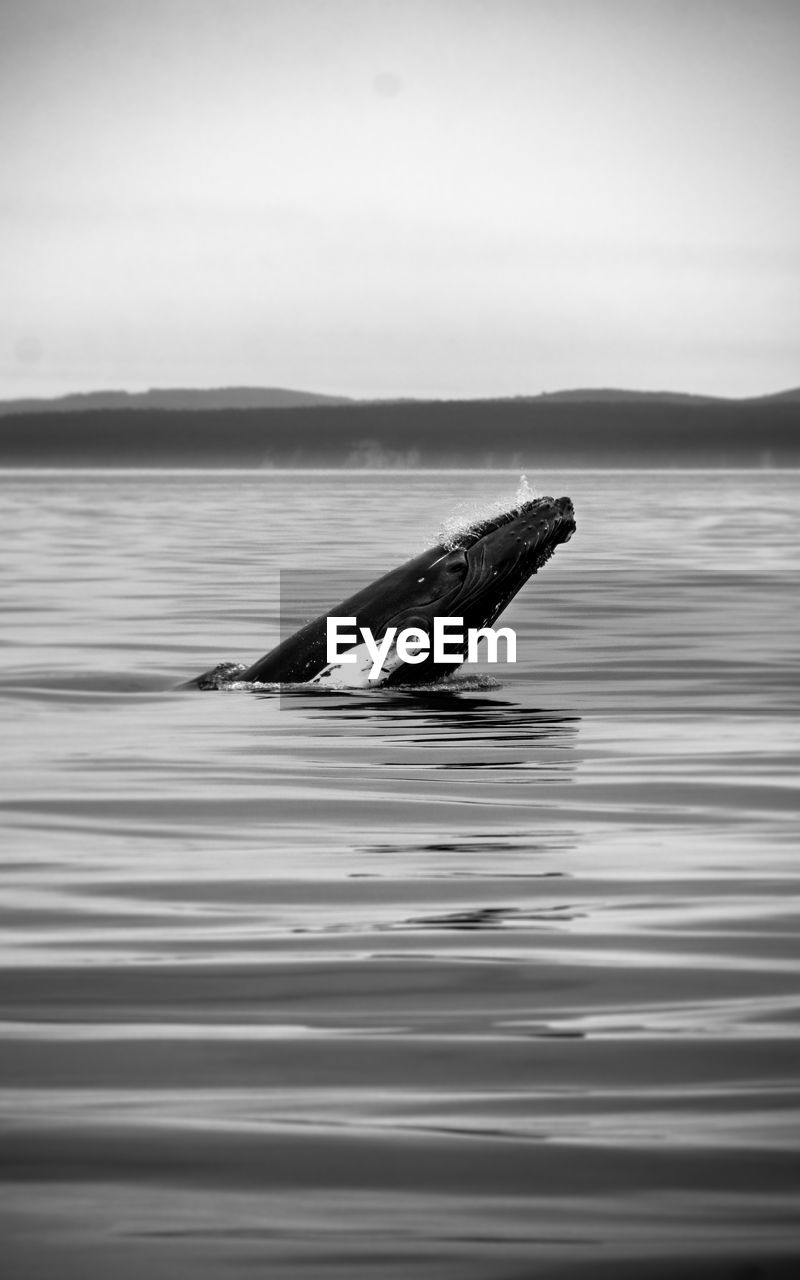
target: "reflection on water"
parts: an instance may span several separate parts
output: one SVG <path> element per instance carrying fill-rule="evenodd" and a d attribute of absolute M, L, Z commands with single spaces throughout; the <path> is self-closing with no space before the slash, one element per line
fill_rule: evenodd
<path fill-rule="evenodd" d="M 573 496 L 579 532 L 516 600 L 504 618 L 518 630 L 518 666 L 489 668 L 436 690 L 187 693 L 178 684 L 219 660 L 251 661 L 279 638 L 278 570 L 326 570 L 360 584 L 426 545 L 448 509 L 514 487 L 512 477 L 240 475 L 10 476 L 0 479 L 6 529 L 2 552 L 8 590 L 2 672 L 3 863 L 0 1092 L 4 1251 L 15 1276 L 372 1276 L 502 1280 L 534 1275 L 794 1275 L 797 1260 L 798 1098 L 797 591 L 800 568 L 800 478 L 793 474 L 578 474 L 540 478 L 539 488 Z"/>

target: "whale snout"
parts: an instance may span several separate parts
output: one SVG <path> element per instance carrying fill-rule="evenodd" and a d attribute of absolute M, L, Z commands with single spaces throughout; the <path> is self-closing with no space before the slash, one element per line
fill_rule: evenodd
<path fill-rule="evenodd" d="M 533 501 L 521 511 L 516 523 L 519 531 L 540 541 L 544 538 L 552 541 L 554 545 L 568 540 L 575 531 L 576 526 L 573 503 L 569 497 L 563 496 L 558 498 L 544 497 Z"/>
<path fill-rule="evenodd" d="M 569 539 L 575 531 L 576 527 L 575 517 L 573 504 L 570 498 L 564 496 L 555 500 L 554 505 L 563 525 L 563 536 L 561 540 L 565 541 Z"/>
<path fill-rule="evenodd" d="M 556 517 L 568 521 L 574 521 L 574 509 L 572 501 L 569 497 L 563 496 L 558 498 L 546 497 L 541 499 L 536 503 L 531 504 L 532 510 L 541 517 L 548 518 Z"/>

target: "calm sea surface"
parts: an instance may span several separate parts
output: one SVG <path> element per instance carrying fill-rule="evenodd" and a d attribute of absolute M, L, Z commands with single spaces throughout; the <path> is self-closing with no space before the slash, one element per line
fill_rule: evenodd
<path fill-rule="evenodd" d="M 799 673 L 800 473 L 578 473 L 530 475 L 538 491 L 572 496 L 579 530 L 504 615 L 518 633 L 518 663 L 438 692 L 180 692 L 174 685 L 221 660 L 252 661 L 279 639 L 279 572 L 317 570 L 353 590 L 430 543 L 453 507 L 515 493 L 518 476 L 492 474 L 4 473 L 1 477 L 3 613 L 1 676 L 0 1226 L 11 1279 L 222 1277 L 502 1280 L 565 1276 L 791 1276 L 800 1254 Z"/>

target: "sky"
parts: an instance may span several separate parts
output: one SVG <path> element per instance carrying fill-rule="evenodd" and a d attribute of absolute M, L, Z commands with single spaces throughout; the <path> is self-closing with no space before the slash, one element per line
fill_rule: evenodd
<path fill-rule="evenodd" d="M 747 396 L 800 385 L 800 5 L 794 0 L 1 0 L 0 25 L 0 398 L 113 388 L 279 386 L 353 395 L 458 397 L 531 394 L 575 387 L 622 387 Z"/>

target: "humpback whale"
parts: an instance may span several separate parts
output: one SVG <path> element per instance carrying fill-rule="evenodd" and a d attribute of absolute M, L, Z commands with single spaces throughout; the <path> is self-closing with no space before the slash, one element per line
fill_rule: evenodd
<path fill-rule="evenodd" d="M 355 630 L 369 629 L 377 640 L 392 626 L 399 632 L 411 627 L 431 636 L 435 618 L 463 618 L 463 629 L 490 627 L 529 578 L 549 560 L 558 545 L 570 539 L 576 527 L 571 499 L 544 497 L 527 500 L 501 514 L 483 519 L 407 561 L 308 623 L 251 665 L 222 664 L 190 681 L 186 687 L 220 688 L 233 683 L 324 683 L 367 684 L 365 654 L 352 654 L 347 665 L 328 663 L 327 618 L 333 617 L 355 618 Z M 394 649 L 388 654 L 375 685 L 428 684 L 452 673 L 458 664 L 436 662 L 433 647 L 423 661 L 403 662 Z"/>

